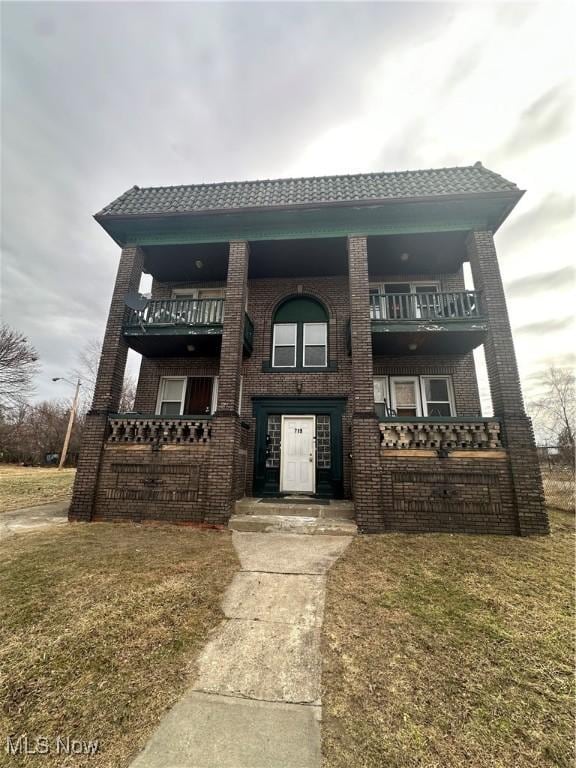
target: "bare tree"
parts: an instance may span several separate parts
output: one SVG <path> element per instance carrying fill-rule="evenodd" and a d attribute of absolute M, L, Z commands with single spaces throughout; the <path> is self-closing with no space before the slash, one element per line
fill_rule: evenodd
<path fill-rule="evenodd" d="M 80 411 L 84 414 L 90 407 L 93 399 L 102 347 L 101 343 L 96 337 L 88 340 L 78 355 L 78 364 L 74 371 L 75 375 L 81 379 L 82 383 L 81 394 L 82 392 Z M 136 388 L 136 380 L 128 371 L 124 378 L 120 404 L 119 408 L 120 412 L 128 412 L 133 410 Z"/>
<path fill-rule="evenodd" d="M 16 407 L 24 403 L 34 391 L 33 378 L 39 371 L 37 352 L 31 345 L 26 337 L 3 323 L 0 327 L 0 412 Z"/>
<path fill-rule="evenodd" d="M 543 373 L 539 380 L 541 395 L 538 399 L 529 404 L 529 408 L 534 420 L 537 431 L 543 435 L 549 443 L 555 445 L 561 443 L 574 451 L 576 428 L 575 376 L 573 370 L 552 366 Z"/>

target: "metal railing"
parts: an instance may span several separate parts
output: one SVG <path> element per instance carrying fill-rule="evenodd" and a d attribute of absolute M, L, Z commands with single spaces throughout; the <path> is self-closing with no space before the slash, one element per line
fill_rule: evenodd
<path fill-rule="evenodd" d="M 149 300 L 144 310 L 130 310 L 126 323 L 127 327 L 136 327 L 173 325 L 219 325 L 223 324 L 224 308 L 224 298 L 199 299 L 189 298 L 177 298 L 173 299 Z"/>
<path fill-rule="evenodd" d="M 482 317 L 480 302 L 480 293 L 476 291 L 470 291 L 427 293 L 386 293 L 382 291 L 370 292 L 370 320 L 386 320 L 390 321 L 405 320 L 452 320 Z"/>

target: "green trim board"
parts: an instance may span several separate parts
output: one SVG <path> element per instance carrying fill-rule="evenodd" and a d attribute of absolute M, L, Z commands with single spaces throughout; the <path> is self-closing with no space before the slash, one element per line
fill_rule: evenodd
<path fill-rule="evenodd" d="M 439 322 L 428 322 L 424 320 L 371 320 L 371 328 L 373 333 L 389 333 L 393 332 L 402 333 L 436 333 L 462 331 L 470 332 L 471 331 L 486 332 L 488 328 L 487 322 L 483 322 L 478 318 L 467 320 L 460 318 L 447 318 Z"/>
<path fill-rule="evenodd" d="M 325 498 L 343 498 L 343 460 L 342 437 L 342 418 L 347 402 L 345 397 L 317 397 L 289 398 L 268 396 L 270 397 L 252 397 L 253 415 L 256 419 L 254 466 L 254 493 L 259 496 L 270 497 L 282 495 L 279 490 L 280 484 L 280 469 L 266 468 L 266 456 L 268 416 L 273 415 L 330 415 L 331 468 L 327 470 L 317 469 L 316 497 Z"/>
<path fill-rule="evenodd" d="M 335 206 L 297 210 L 266 210 L 204 215 L 157 216 L 141 217 L 116 217 L 97 219 L 106 231 L 121 245 L 132 244 L 139 245 L 188 244 L 244 240 L 255 241 L 260 240 L 345 237 L 351 234 L 373 235 L 382 234 L 407 234 L 446 231 L 466 231 L 472 229 L 496 229 L 502 217 L 503 207 L 508 208 L 511 203 L 510 194 L 506 195 L 435 201 L 397 202 L 375 205 Z"/>

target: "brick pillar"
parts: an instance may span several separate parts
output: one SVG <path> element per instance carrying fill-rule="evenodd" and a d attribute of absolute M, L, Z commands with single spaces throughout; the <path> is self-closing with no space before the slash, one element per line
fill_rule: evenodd
<path fill-rule="evenodd" d="M 369 305 L 369 291 L 367 241 L 365 236 L 349 236 L 348 241 L 348 263 L 349 277 L 352 371 L 352 482 L 356 521 L 360 529 L 367 532 L 385 530 L 381 493 L 380 436 L 374 405 L 372 344 Z"/>
<path fill-rule="evenodd" d="M 505 295 L 492 234 L 488 231 L 470 232 L 467 243 L 467 247 L 476 291 L 481 291 L 488 322 L 488 334 L 484 346 L 492 400 L 495 416 L 500 417 L 508 451 L 512 478 L 515 491 L 519 533 L 523 535 L 548 533 L 549 529 L 538 459 L 531 422 L 525 412 L 511 329 L 508 316 Z"/>
<path fill-rule="evenodd" d="M 210 465 L 210 496 L 205 521 L 214 524 L 225 524 L 230 516 L 236 493 L 235 475 L 241 470 L 238 464 L 241 438 L 241 425 L 238 413 L 238 402 L 242 369 L 245 312 L 249 255 L 249 244 L 243 241 L 230 241 L 228 269 L 225 297 L 222 341 L 219 372 L 217 409 L 212 422 Z"/>
<path fill-rule="evenodd" d="M 143 254 L 137 246 L 126 246 L 121 254 L 103 342 L 92 406 L 86 417 L 82 437 L 82 441 L 69 515 L 70 520 L 89 521 L 92 516 L 99 471 L 101 455 L 107 429 L 108 413 L 117 412 L 119 407 L 125 370 L 128 348 L 122 334 L 122 327 L 127 309 L 124 301 L 127 293 L 138 289 L 142 272 Z"/>

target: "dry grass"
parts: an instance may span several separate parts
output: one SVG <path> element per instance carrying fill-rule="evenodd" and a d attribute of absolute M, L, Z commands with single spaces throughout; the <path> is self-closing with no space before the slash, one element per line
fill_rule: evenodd
<path fill-rule="evenodd" d="M 562 512 L 552 512 L 553 536 L 546 538 L 483 537 L 456 535 L 388 535 L 357 538 L 329 575 L 323 642 L 325 663 L 323 744 L 324 768 L 538 768 L 573 765 L 573 583 L 574 529 L 572 517 Z"/>
<path fill-rule="evenodd" d="M 71 526 L 15 536 L 0 547 L 0 669 L 4 675 L 0 679 L 0 765 L 56 767 L 89 765 L 95 768 L 117 768 L 128 765 L 131 757 L 142 748 L 164 710 L 172 704 L 190 681 L 194 659 L 221 618 L 219 598 L 238 566 L 229 533 L 168 526 L 101 524 Z M 10 757 L 3 752 L 7 733 L 49 736 L 53 740 L 58 735 L 100 740 L 100 752 L 91 759 L 55 755 L 24 758 Z"/>
<path fill-rule="evenodd" d="M 13 465 L 0 464 L 0 513 L 18 508 L 35 506 L 68 499 L 70 495 L 71 489 L 75 474 L 75 469 L 64 469 L 59 471 L 54 468 L 21 467 Z"/>

